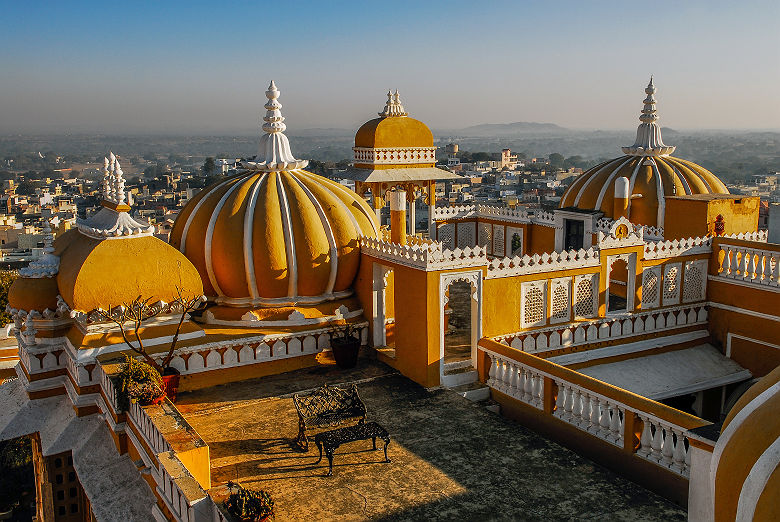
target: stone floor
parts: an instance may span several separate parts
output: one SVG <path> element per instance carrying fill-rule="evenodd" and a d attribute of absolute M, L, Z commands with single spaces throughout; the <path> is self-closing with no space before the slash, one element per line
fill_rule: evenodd
<path fill-rule="evenodd" d="M 245 485 L 268 490 L 275 500 L 278 520 L 550 520 L 686 520 L 685 510 L 574 453 L 445 389 L 426 390 L 377 362 L 361 359 L 357 369 L 344 371 L 330 364 L 287 374 L 181 394 L 177 407 L 210 446 L 214 497 L 228 480 L 237 480 Z M 388 453 L 392 463 L 383 463 L 382 450 L 372 451 L 370 441 L 352 443 L 338 448 L 334 461 L 334 477 L 325 477 L 327 463 L 313 465 L 318 453 L 313 442 L 307 454 L 295 450 L 291 442 L 297 432 L 297 417 L 290 393 L 317 387 L 323 383 L 356 382 L 371 419 L 387 427 L 392 439 Z"/>

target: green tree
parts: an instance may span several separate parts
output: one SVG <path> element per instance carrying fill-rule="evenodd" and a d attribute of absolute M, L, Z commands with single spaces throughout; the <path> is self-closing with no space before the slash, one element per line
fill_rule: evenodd
<path fill-rule="evenodd" d="M 41 184 L 38 182 L 28 181 L 26 180 L 19 183 L 16 187 L 16 194 L 23 195 L 34 195 L 38 186 Z"/>
<path fill-rule="evenodd" d="M 558 153 L 551 153 L 548 158 L 550 162 L 550 166 L 556 168 L 563 167 L 565 158 L 564 156 Z"/>
<path fill-rule="evenodd" d="M 472 161 L 476 162 L 479 161 L 488 161 L 492 158 L 491 157 L 490 153 L 484 152 L 476 152 L 472 154 Z"/>
<path fill-rule="evenodd" d="M 216 172 L 216 168 L 215 159 L 212 157 L 207 157 L 201 169 L 203 175 L 208 176 L 212 175 Z"/>
<path fill-rule="evenodd" d="M 6 310 L 8 303 L 8 295 L 10 287 L 14 280 L 18 277 L 18 273 L 15 271 L 2 270 L 4 271 L 0 271 L 0 325 L 4 326 L 11 322 L 12 318 Z"/>

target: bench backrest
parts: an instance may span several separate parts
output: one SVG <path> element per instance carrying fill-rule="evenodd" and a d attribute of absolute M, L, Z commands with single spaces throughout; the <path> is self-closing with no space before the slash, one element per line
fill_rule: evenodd
<path fill-rule="evenodd" d="M 294 402 L 299 415 L 305 419 L 315 418 L 324 415 L 330 415 L 334 414 L 358 417 L 366 415 L 366 408 L 359 396 L 356 385 L 353 384 L 346 388 L 332 387 L 325 385 L 307 396 L 294 395 Z"/>

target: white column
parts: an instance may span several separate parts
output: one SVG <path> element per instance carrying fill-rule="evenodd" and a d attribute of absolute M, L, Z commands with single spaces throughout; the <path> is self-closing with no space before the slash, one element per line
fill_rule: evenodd
<path fill-rule="evenodd" d="M 410 201 L 409 218 L 409 226 L 408 230 L 410 235 L 416 235 L 416 200 Z"/>

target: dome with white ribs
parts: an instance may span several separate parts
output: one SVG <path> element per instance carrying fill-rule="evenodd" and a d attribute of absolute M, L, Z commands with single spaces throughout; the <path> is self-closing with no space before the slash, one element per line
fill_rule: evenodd
<path fill-rule="evenodd" d="M 626 155 L 605 162 L 590 169 L 578 176 L 562 197 L 560 207 L 602 211 L 606 217 L 613 218 L 613 202 L 616 181 L 625 176 L 629 181 L 629 219 L 634 223 L 660 227 L 664 227 L 665 197 L 705 194 L 729 194 L 727 187 L 710 171 L 692 162 L 669 156 L 676 147 L 664 145 L 655 106 L 656 102 L 654 95 L 656 90 L 652 80 L 644 91 L 647 95 L 641 115 L 635 143 L 622 149 Z"/>
<path fill-rule="evenodd" d="M 182 209 L 173 227 L 170 242 L 190 259 L 201 274 L 205 294 L 218 304 L 243 308 L 267 308 L 314 305 L 348 297 L 359 266 L 359 236 L 377 237 L 379 229 L 375 215 L 364 201 L 345 186 L 295 167 L 303 163 L 294 159 L 279 126 L 264 125 L 266 133 L 275 135 L 274 140 L 262 139 L 270 148 L 283 147 L 281 151 L 267 150 L 259 161 L 245 163 L 246 170 L 204 189 Z M 274 121 L 281 121 L 278 103 L 270 103 Z M 270 101 L 274 102 L 279 92 L 272 83 Z M 289 167 L 280 169 L 282 162 Z"/>

